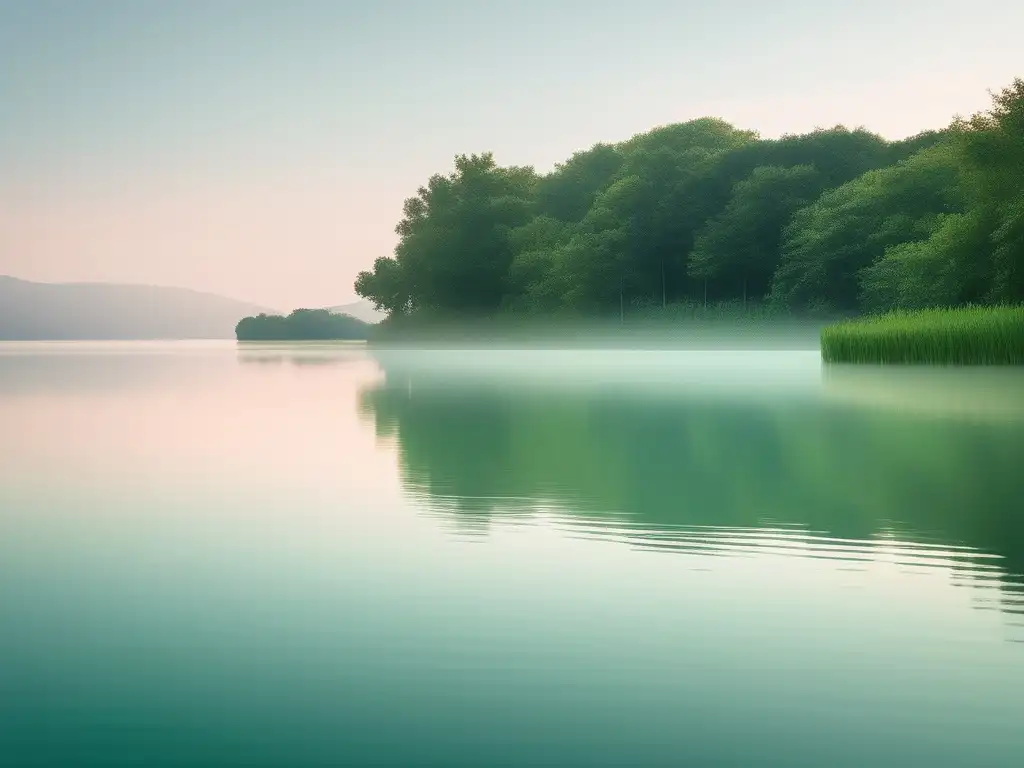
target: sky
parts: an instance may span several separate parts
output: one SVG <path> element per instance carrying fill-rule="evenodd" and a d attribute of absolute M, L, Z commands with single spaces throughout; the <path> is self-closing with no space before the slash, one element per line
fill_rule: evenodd
<path fill-rule="evenodd" d="M 177 285 L 249 300 L 280 311 L 353 301 L 355 274 L 393 251 L 403 201 L 434 173 L 451 171 L 457 153 L 493 151 L 500 164 L 531 165 L 542 171 L 599 141 L 618 141 L 653 127 L 711 115 L 771 137 L 839 124 L 864 127 L 895 140 L 989 107 L 990 95 L 1024 73 L 1019 30 L 1024 29 L 1024 4 L 1014 0 L 741 1 L 633 0 L 360 0 L 0 0 L 0 274 L 47 282 L 98 281 Z"/>

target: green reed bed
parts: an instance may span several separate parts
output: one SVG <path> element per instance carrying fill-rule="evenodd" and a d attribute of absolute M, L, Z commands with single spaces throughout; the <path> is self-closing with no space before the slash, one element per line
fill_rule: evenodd
<path fill-rule="evenodd" d="M 1018 306 L 976 307 L 924 310 L 915 312 L 897 311 L 878 316 L 840 322 L 826 327 L 821 333 L 821 354 L 824 361 L 830 363 L 862 363 L 960 365 L 1024 365 L 1024 305 Z"/>

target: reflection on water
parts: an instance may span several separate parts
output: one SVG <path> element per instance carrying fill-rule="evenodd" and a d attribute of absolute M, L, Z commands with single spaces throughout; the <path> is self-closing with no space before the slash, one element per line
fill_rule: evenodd
<path fill-rule="evenodd" d="M 360 342 L 343 342 L 287 343 L 253 343 L 247 342 L 238 344 L 238 359 L 241 363 L 270 364 L 282 364 L 286 362 L 296 365 L 340 365 L 354 363 L 364 359 L 363 349 L 364 345 Z"/>
<path fill-rule="evenodd" d="M 486 534 L 490 520 L 546 522 L 585 535 L 618 539 L 638 548 L 729 556 L 778 556 L 848 561 L 850 568 L 883 561 L 905 569 L 938 568 L 954 582 L 986 591 L 975 603 L 1004 609 L 1013 637 L 1024 641 L 1024 572 L 1024 515 L 1020 514 L 1019 462 L 1024 453 L 1024 371 L 983 369 L 828 368 L 802 353 L 660 353 L 569 356 L 533 352 L 468 359 L 431 369 L 423 353 L 379 355 L 387 378 L 362 393 L 362 410 L 381 436 L 391 436 L 400 447 L 405 484 L 417 503 L 468 534 Z"/>
<path fill-rule="evenodd" d="M 0 764 L 29 765 L 541 765 L 1016 766 L 1024 749 L 1024 524 L 1019 494 L 1024 421 L 1016 417 L 1018 373 L 823 369 L 816 355 L 802 352 L 378 351 L 331 345 L 64 345 L 0 345 L 0 694 Z"/>
<path fill-rule="evenodd" d="M 835 400 L 852 404 L 861 404 L 873 409 L 893 409 L 910 413 L 941 418 L 961 418 L 994 422 L 1024 422 L 1024 370 L 1012 367 L 957 367 L 823 365 L 824 394 Z"/>
<path fill-rule="evenodd" d="M 462 390 L 499 385 L 521 392 L 556 392 L 567 393 L 622 390 L 629 394 L 661 394 L 676 399 L 686 395 L 773 398 L 812 394 L 820 388 L 820 354 L 817 350 L 788 352 L 764 351 L 729 352 L 709 350 L 682 352 L 651 350 L 596 350 L 592 349 L 542 350 L 513 349 L 509 350 L 374 350 L 373 356 L 392 377 L 399 377 L 404 386 L 458 387 Z"/>

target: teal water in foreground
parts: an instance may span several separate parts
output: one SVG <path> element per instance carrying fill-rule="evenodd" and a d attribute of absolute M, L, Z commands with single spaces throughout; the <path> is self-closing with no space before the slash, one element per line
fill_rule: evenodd
<path fill-rule="evenodd" d="M 816 352 L 368 351 L 358 347 L 247 347 L 201 344 L 0 344 L 0 765 L 791 766 L 1020 766 L 1024 752 L 1024 502 L 1024 379 L 1020 370 L 824 368 Z"/>

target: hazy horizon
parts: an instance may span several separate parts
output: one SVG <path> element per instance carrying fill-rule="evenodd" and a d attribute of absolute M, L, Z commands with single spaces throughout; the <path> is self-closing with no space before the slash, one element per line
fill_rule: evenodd
<path fill-rule="evenodd" d="M 579 8 L 566 2 L 474 3 L 452 0 L 437 4 L 220 1 L 149 4 L 104 0 L 81 6 L 49 0 L 0 2 L 0 274 L 39 282 L 105 282 L 177 286 L 283 309 L 349 303 L 355 274 L 392 251 L 402 202 L 435 172 L 449 172 L 455 154 L 492 151 L 501 164 L 532 165 L 542 171 L 599 141 L 618 141 L 656 126 L 711 115 L 770 137 L 844 124 L 896 139 L 948 125 L 952 118 L 987 108 L 989 95 L 1021 73 L 1015 29 L 1024 28 L 1024 5 L 992 0 L 967 5 L 948 2 L 862 3 L 857 7 L 827 8 L 807 2 L 779 2 L 770 8 L 750 2 L 682 3 L 652 0 Z"/>
<path fill-rule="evenodd" d="M 160 284 L 149 282 L 131 282 L 111 280 L 28 280 L 19 276 L 0 273 L 0 280 L 11 279 L 17 281 L 49 286 L 106 286 L 132 288 L 163 288 L 187 291 L 230 300 L 242 303 L 249 303 L 260 306 L 269 311 L 286 312 L 296 309 L 310 309 L 331 308 L 353 304 L 371 304 L 373 303 L 354 294 L 348 300 L 313 306 L 279 307 L 275 306 L 261 305 L 256 302 L 250 302 L 244 297 L 221 293 L 187 286 Z"/>

